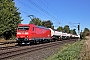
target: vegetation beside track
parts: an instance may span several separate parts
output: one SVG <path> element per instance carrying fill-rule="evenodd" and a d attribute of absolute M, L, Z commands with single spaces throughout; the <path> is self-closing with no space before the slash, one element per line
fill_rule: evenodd
<path fill-rule="evenodd" d="M 17 40 L 0 40 L 0 47 L 7 46 L 15 46 L 17 44 L 16 41 Z"/>
<path fill-rule="evenodd" d="M 15 40 L 0 40 L 0 43 L 15 43 L 17 41 Z"/>
<path fill-rule="evenodd" d="M 83 45 L 83 41 L 79 41 L 75 42 L 75 43 L 70 45 L 70 44 L 65 45 L 67 44 L 65 44 L 62 49 L 60 47 L 61 50 L 56 54 L 51 57 L 50 57 L 46 60 L 78 60 L 82 57 L 80 57 L 80 53 L 82 50 Z"/>

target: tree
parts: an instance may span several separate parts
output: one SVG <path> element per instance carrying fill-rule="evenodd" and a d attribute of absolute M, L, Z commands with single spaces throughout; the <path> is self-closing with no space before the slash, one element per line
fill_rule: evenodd
<path fill-rule="evenodd" d="M 42 25 L 42 21 L 38 18 L 35 18 L 31 19 L 31 20 L 29 24 L 34 24 L 40 26 Z"/>
<path fill-rule="evenodd" d="M 63 32 L 69 33 L 70 29 L 68 25 L 65 25 L 64 27 L 64 31 Z"/>
<path fill-rule="evenodd" d="M 70 30 L 70 34 L 73 34 L 73 30 Z"/>
<path fill-rule="evenodd" d="M 77 35 L 76 30 L 77 29 L 72 29 L 74 30 L 70 30 L 70 33 L 76 35 Z"/>
<path fill-rule="evenodd" d="M 89 32 L 89 30 L 90 29 L 86 28 L 85 27 L 84 32 Z"/>
<path fill-rule="evenodd" d="M 63 27 L 59 26 L 57 29 L 58 31 L 62 31 L 63 33 Z"/>
<path fill-rule="evenodd" d="M 53 23 L 49 20 L 45 21 L 43 21 L 42 24 L 42 26 L 49 28 L 54 28 L 53 25 Z"/>
<path fill-rule="evenodd" d="M 18 12 L 18 10 L 14 5 L 14 4 L 13 0 L 0 0 L 0 36 L 6 38 L 4 39 L 8 39 L 11 38 L 14 34 L 15 36 L 15 33 L 16 29 L 15 29 L 21 21 L 20 12 Z"/>
<path fill-rule="evenodd" d="M 90 34 L 90 32 L 88 28 L 84 28 L 84 30 L 83 35 L 88 36 L 86 35 Z"/>
<path fill-rule="evenodd" d="M 76 35 L 77 35 L 76 30 L 77 29 L 73 29 L 73 34 Z"/>

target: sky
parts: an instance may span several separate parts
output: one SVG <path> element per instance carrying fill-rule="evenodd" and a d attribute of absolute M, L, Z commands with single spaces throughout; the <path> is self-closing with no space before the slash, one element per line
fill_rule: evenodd
<path fill-rule="evenodd" d="M 50 21 L 54 23 L 53 24 L 55 27 L 56 28 L 60 26 L 62 26 L 69 25 L 70 29 L 76 29 L 77 31 L 77 27 L 80 22 L 80 30 L 84 30 L 84 28 L 89 28 L 90 30 L 90 0 L 14 0 L 15 4 L 16 7 L 20 9 L 18 10 L 21 14 L 20 16 L 22 17 L 23 21 L 20 23 L 24 24 L 28 24 L 30 22 L 31 18 L 27 16 L 32 15 L 35 17 L 39 18 L 43 21 L 52 20 Z"/>

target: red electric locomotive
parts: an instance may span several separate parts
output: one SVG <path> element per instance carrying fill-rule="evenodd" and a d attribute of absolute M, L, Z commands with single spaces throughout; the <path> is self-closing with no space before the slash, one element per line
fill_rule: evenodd
<path fill-rule="evenodd" d="M 42 42 L 44 40 L 50 41 L 51 37 L 51 33 L 50 29 L 44 27 L 33 25 L 35 24 L 19 24 L 17 29 L 16 38 L 17 41 L 20 46 L 22 43 L 26 44 L 30 44 L 31 42 L 35 43 L 38 42 Z"/>

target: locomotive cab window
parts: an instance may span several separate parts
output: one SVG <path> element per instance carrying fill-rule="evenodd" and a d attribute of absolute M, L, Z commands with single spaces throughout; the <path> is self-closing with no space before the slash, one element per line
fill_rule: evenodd
<path fill-rule="evenodd" d="M 29 26 L 20 26 L 19 25 L 18 30 L 29 30 Z"/>

